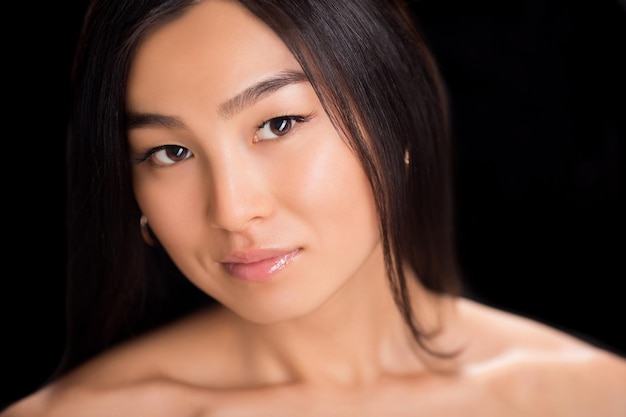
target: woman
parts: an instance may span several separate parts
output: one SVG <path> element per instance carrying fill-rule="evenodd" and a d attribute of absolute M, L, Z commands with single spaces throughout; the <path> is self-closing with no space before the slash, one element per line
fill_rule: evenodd
<path fill-rule="evenodd" d="M 524 415 L 619 416 L 626 412 L 624 359 L 537 323 L 461 298 L 453 244 L 446 104 L 432 58 L 400 2 L 375 0 L 333 1 L 186 0 L 168 1 L 95 0 L 89 9 L 75 62 L 75 91 L 68 146 L 69 297 L 71 322 L 66 360 L 51 383 L 8 408 L 1 416 L 133 416 L 420 415 L 507 416 Z"/>

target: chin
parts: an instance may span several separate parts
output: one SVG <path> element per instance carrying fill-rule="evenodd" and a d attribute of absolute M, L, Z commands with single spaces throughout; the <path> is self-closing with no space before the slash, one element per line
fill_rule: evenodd
<path fill-rule="evenodd" d="M 282 324 L 305 318 L 312 315 L 316 311 L 323 305 L 323 301 L 316 302 L 314 297 L 309 294 L 302 297 L 295 296 L 287 297 L 269 297 L 262 300 L 257 299 L 252 302 L 244 303 L 237 305 L 226 306 L 242 319 L 253 324 L 266 326 Z"/>

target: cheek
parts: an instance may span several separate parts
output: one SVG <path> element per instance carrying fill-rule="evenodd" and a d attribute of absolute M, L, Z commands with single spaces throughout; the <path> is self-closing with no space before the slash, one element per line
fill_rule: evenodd
<path fill-rule="evenodd" d="M 165 175 L 161 178 L 156 178 L 151 174 L 141 174 L 135 174 L 134 185 L 134 191 L 139 206 L 142 212 L 147 218 L 151 228 L 161 243 L 166 248 L 184 245 L 192 235 L 193 231 L 197 229 L 198 221 L 201 221 L 203 196 L 200 185 L 194 177 L 185 175 L 186 181 L 177 180 L 171 175 Z"/>
<path fill-rule="evenodd" d="M 282 176 L 288 179 L 290 192 L 283 197 L 294 205 L 298 205 L 297 209 L 300 214 L 306 213 L 308 223 L 320 225 L 326 233 L 333 234 L 335 240 L 339 234 L 342 239 L 354 239 L 357 234 L 363 237 L 378 233 L 378 222 L 374 199 L 369 182 L 356 156 L 338 136 L 331 135 L 306 151 L 301 153 L 297 160 L 290 166 L 290 174 Z"/>

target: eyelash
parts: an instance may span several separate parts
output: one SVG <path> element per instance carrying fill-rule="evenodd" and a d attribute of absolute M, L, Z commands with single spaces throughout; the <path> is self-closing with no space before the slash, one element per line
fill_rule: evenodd
<path fill-rule="evenodd" d="M 148 160 L 156 154 L 161 151 L 167 150 L 173 148 L 178 148 L 178 150 L 184 149 L 186 154 L 192 154 L 185 157 L 184 159 L 187 159 L 193 155 L 190 150 L 180 145 L 167 144 L 169 145 L 163 145 L 150 149 L 146 152 L 134 158 L 134 163 L 138 164 L 142 163 Z M 178 161 L 175 161 L 170 164 L 164 163 L 159 164 L 154 162 L 155 165 L 161 165 L 165 166 L 174 164 Z"/>
<path fill-rule="evenodd" d="M 280 139 L 284 136 L 289 134 L 296 125 L 296 124 L 301 123 L 308 122 L 312 115 L 310 114 L 305 116 L 295 115 L 286 115 L 274 117 L 266 120 L 257 126 L 257 131 L 252 142 L 256 143 L 269 140 L 270 141 Z M 287 120 L 291 125 L 288 131 L 281 135 L 276 135 L 275 133 L 276 138 L 263 139 L 259 139 L 258 136 L 259 131 L 270 125 L 270 123 L 278 121 L 283 121 Z"/>
<path fill-rule="evenodd" d="M 264 121 L 258 125 L 253 139 L 253 143 L 257 143 L 263 141 L 271 141 L 281 139 L 284 135 L 288 135 L 295 126 L 297 124 L 307 122 L 311 119 L 311 114 L 306 116 L 292 115 L 277 116 Z M 259 130 L 263 129 L 273 122 L 279 121 L 281 120 L 288 120 L 292 125 L 288 131 L 283 135 L 278 135 L 274 138 L 268 139 L 259 139 L 258 134 Z M 184 149 L 186 153 L 190 153 L 189 149 L 179 145 L 168 144 L 149 149 L 148 151 L 134 158 L 135 164 L 140 164 L 147 161 L 159 152 L 171 148 L 175 148 Z M 164 166 L 172 165 L 178 162 L 175 161 L 170 164 L 161 164 Z M 191 155 L 186 158 L 193 156 L 193 152 Z M 159 165 L 156 162 L 155 165 Z"/>

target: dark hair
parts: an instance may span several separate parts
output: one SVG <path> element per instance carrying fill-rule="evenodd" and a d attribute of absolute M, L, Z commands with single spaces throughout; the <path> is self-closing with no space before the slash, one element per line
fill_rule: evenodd
<path fill-rule="evenodd" d="M 395 0 L 238 0 L 276 32 L 298 60 L 335 126 L 343 132 L 347 141 L 360 160 L 372 186 L 376 200 L 388 277 L 398 306 L 418 342 L 423 343 L 427 336 L 413 317 L 402 267 L 407 262 L 427 288 L 438 293 L 458 293 L 452 218 L 450 148 L 445 96 L 436 66 L 405 5 Z M 68 336 L 65 360 L 58 372 L 63 372 L 114 343 L 213 301 L 185 280 L 162 248 L 148 248 L 141 238 L 139 226 L 140 213 L 133 194 L 125 122 L 125 97 L 128 72 L 136 49 L 147 34 L 183 13 L 198 0 L 94 0 L 87 10 L 73 67 L 73 92 L 68 131 Z M 410 164 L 405 164 L 405 152 L 410 156 Z"/>

